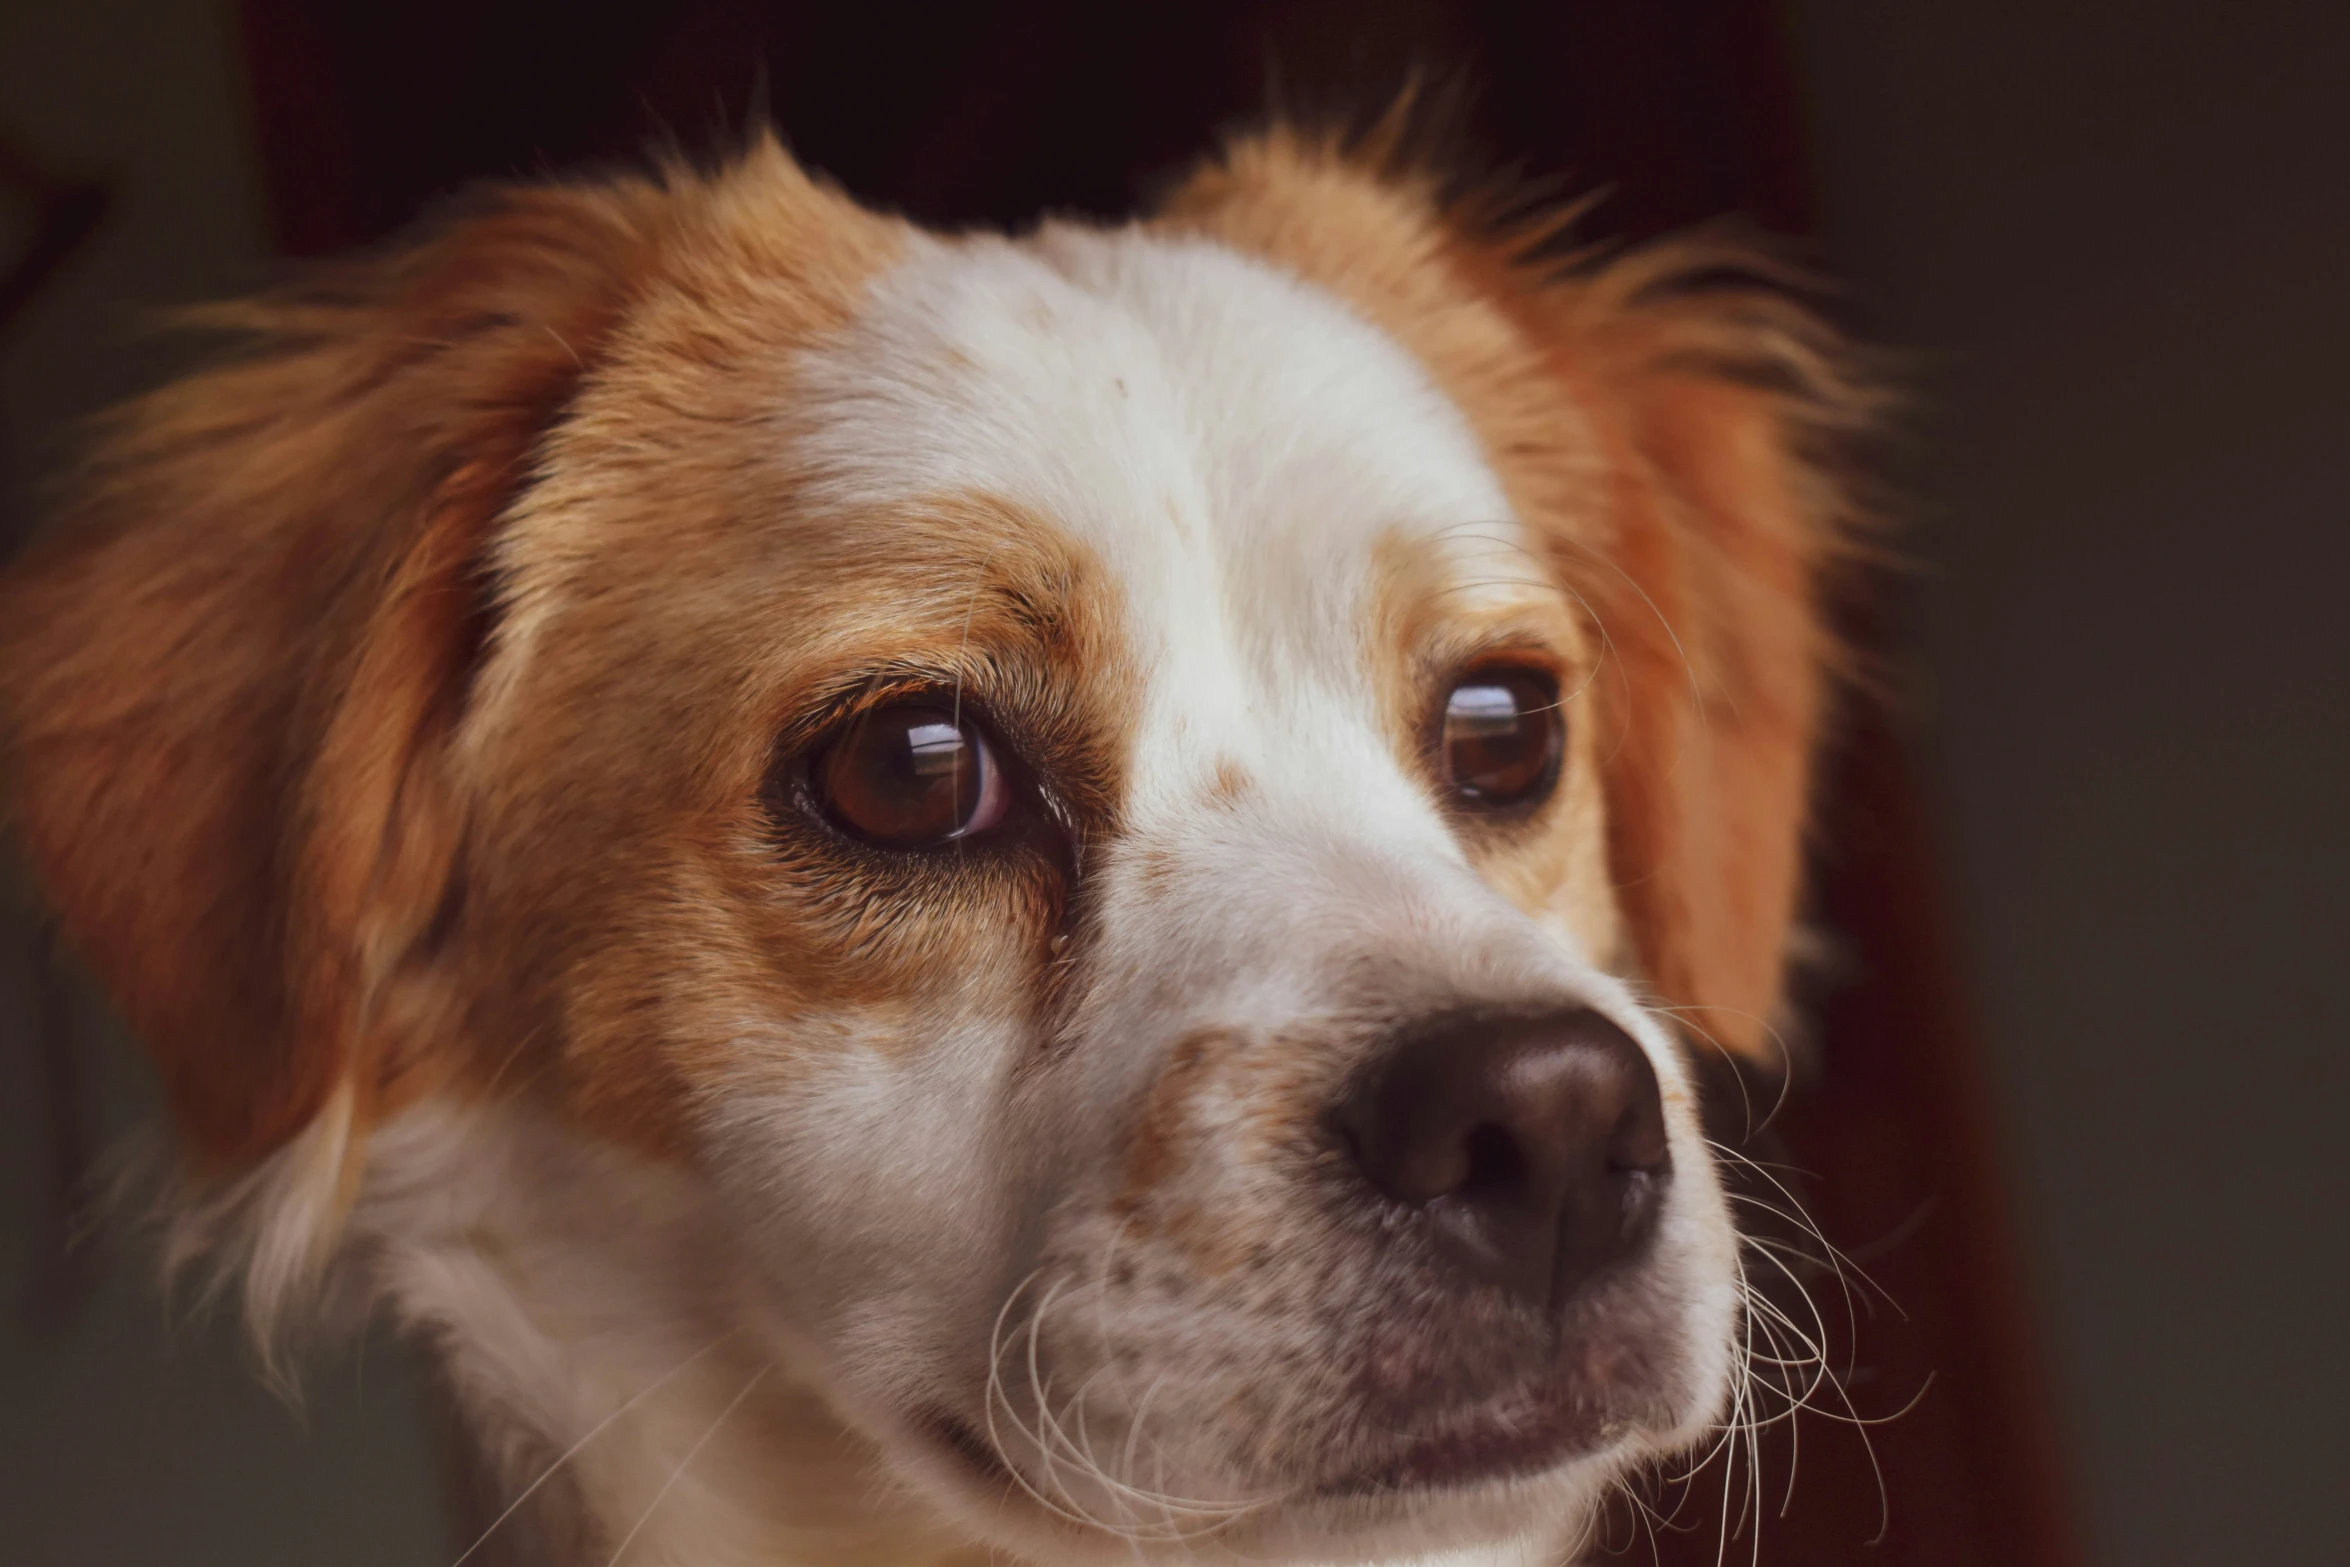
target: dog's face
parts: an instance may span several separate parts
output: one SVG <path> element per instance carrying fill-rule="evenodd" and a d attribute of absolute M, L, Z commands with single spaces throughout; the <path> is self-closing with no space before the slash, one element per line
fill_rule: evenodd
<path fill-rule="evenodd" d="M 1149 1539 L 1309 1531 L 1335 1518 L 1394 1520 L 1466 1491 L 1487 1527 L 1523 1521 L 1485 1493 L 1502 1480 L 1540 1501 L 1709 1416 L 1721 1394 L 1732 1290 L 1728 1234 L 1677 1059 L 1603 964 L 1616 947 L 1590 694 L 1591 639 L 1458 413 L 1404 351 L 1329 298 L 1253 260 L 1193 239 L 1051 232 L 1025 245 L 916 243 L 840 332 L 794 360 L 778 416 L 741 450 L 747 481 L 707 522 L 735 542 L 649 579 L 662 604 L 623 631 L 574 607 L 615 600 L 670 538 L 680 472 L 567 440 L 512 542 L 516 586 L 543 607 L 489 666 L 501 695 L 478 722 L 510 742 L 532 734 L 524 713 L 583 715 L 640 739 L 627 774 L 594 776 L 596 747 L 538 739 L 489 765 L 561 803 L 601 794 L 617 809 L 587 837 L 624 867 L 589 965 L 643 1003 L 588 1007 L 614 1071 L 672 1075 L 683 1127 L 846 1392 L 907 1457 L 992 1497 L 1010 1474 L 1046 1506 Z M 538 590 L 534 542 L 562 551 L 589 514 L 639 539 Z M 583 401 L 582 430 L 620 424 L 642 389 L 621 375 Z M 684 753 L 702 759 L 665 813 L 646 809 Z M 610 689 L 613 662 L 672 665 L 634 692 Z"/>
<path fill-rule="evenodd" d="M 1835 510 L 1795 449 L 1807 340 L 1792 314 L 1675 295 L 1668 274 L 1545 290 L 1437 219 L 1419 195 L 1275 141 L 1198 180 L 1153 226 L 940 240 L 856 212 L 765 152 L 712 183 L 551 204 L 502 234 L 460 232 L 370 308 L 439 309 L 448 388 L 410 387 L 396 416 L 365 393 L 400 373 L 348 342 L 335 369 L 287 373 L 315 344 L 237 372 L 313 398 L 312 452 L 246 451 L 231 490 L 325 484 L 359 502 L 240 539 L 229 579 L 156 564 L 154 489 L 117 479 L 104 517 L 19 590 L 42 627 L 9 650 L 28 838 L 62 907 L 164 1056 L 196 1140 L 249 1159 L 337 1105 L 364 1128 L 415 1102 L 526 1102 L 574 1136 L 683 1173 L 712 1195 L 788 1365 L 970 1534 L 1050 1557 L 1223 1548 L 1254 1559 L 1429 1550 L 1576 1527 L 1624 1468 L 1700 1435 L 1725 1401 L 1737 1300 L 1735 1244 L 1675 1039 L 1645 1000 L 1719 1009 L 1717 1033 L 1750 1045 L 1776 980 L 1819 659 L 1809 579 Z M 198 920 L 153 911 L 239 828 L 265 832 L 274 863 L 196 896 L 263 920 L 263 978 L 205 968 Z M 58 652 L 125 583 L 175 628 L 142 653 Z M 233 464 L 238 427 L 150 436 L 150 464 Z M 123 763 L 140 726 L 147 749 L 230 750 L 221 779 Z M 242 1083 L 221 1083 L 222 1040 L 240 1029 L 279 1044 Z M 154 836 L 131 869 L 108 859 L 123 831 Z"/>

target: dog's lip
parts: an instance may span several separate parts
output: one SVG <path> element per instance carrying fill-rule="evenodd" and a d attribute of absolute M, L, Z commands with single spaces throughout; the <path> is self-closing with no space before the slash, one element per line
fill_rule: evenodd
<path fill-rule="evenodd" d="M 935 1407 L 922 1412 L 915 1423 L 936 1444 L 967 1469 L 986 1480 L 1008 1482 L 1014 1478 L 1003 1460 L 976 1427 L 945 1408 Z"/>
<path fill-rule="evenodd" d="M 1323 1495 L 1334 1497 L 1421 1490 L 1441 1490 L 1537 1475 L 1579 1455 L 1594 1452 L 1620 1437 L 1631 1424 L 1565 1384 L 1522 1386 L 1444 1417 L 1392 1453 L 1319 1488 Z"/>
<path fill-rule="evenodd" d="M 1315 1494 L 1332 1499 L 1415 1491 L 1438 1491 L 1541 1474 L 1578 1455 L 1595 1451 L 1621 1436 L 1631 1424 L 1562 1385 L 1522 1387 L 1484 1401 L 1439 1421 L 1436 1429 L 1408 1440 L 1399 1450 L 1313 1489 Z M 932 1407 L 917 1417 L 918 1429 L 971 1476 L 988 1483 L 1010 1486 L 1020 1483 L 1006 1462 L 975 1426 L 944 1407 Z"/>

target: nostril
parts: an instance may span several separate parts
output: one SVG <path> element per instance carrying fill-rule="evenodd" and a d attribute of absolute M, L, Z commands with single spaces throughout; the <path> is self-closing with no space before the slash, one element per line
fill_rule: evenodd
<path fill-rule="evenodd" d="M 1507 1129 L 1490 1121 L 1473 1127 L 1465 1141 L 1465 1174 L 1451 1195 L 1503 1197 L 1513 1195 L 1526 1184 L 1529 1173 L 1527 1163 L 1515 1138 Z"/>
<path fill-rule="evenodd" d="M 1671 1166 L 1669 1137 L 1664 1120 L 1661 1097 L 1652 1072 L 1642 1060 L 1640 1078 L 1633 1085 L 1626 1104 L 1607 1144 L 1607 1161 L 1610 1172 L 1655 1176 L 1669 1173 Z"/>

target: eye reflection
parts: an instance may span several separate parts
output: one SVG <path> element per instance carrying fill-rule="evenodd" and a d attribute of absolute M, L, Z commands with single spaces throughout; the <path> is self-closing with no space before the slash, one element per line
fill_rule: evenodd
<path fill-rule="evenodd" d="M 912 771 L 921 778 L 934 779 L 944 775 L 957 780 L 968 760 L 973 766 L 973 778 L 977 778 L 977 760 L 985 751 L 968 741 L 961 730 L 948 723 L 919 723 L 905 731 L 910 750 Z"/>

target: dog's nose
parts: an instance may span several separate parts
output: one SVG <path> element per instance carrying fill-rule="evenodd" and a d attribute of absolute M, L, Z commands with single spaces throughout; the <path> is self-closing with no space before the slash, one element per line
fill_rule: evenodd
<path fill-rule="evenodd" d="M 1636 1248 L 1654 1227 L 1671 1167 L 1658 1081 L 1643 1051 L 1622 1029 L 1589 1008 L 1540 1014 L 1456 1014 L 1407 1032 L 1379 1064 L 1352 1083 L 1327 1120 L 1372 1186 L 1391 1200 L 1424 1210 L 1439 1251 L 1457 1267 L 1547 1309 L 1564 1302 L 1581 1282 Z"/>

